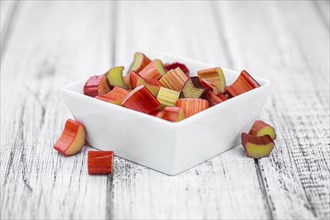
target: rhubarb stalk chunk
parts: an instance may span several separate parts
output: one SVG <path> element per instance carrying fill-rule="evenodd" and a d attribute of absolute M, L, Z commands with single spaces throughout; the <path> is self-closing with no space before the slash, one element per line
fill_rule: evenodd
<path fill-rule="evenodd" d="M 218 96 L 216 95 L 211 91 L 210 90 L 206 96 L 206 100 L 210 101 L 209 102 L 209 105 L 212 106 L 213 106 L 222 102 L 226 100 L 227 99 L 222 99 Z"/>
<path fill-rule="evenodd" d="M 158 93 L 160 89 L 161 85 L 158 80 L 152 79 L 145 79 L 139 75 L 135 72 L 134 71 L 130 73 L 130 81 L 133 88 L 135 88 L 138 86 L 143 85 L 152 93 L 154 97 L 157 97 Z"/>
<path fill-rule="evenodd" d="M 171 122 L 177 122 L 183 120 L 185 118 L 185 114 L 182 108 L 178 107 L 166 107 L 163 111 L 163 113 L 162 118 Z"/>
<path fill-rule="evenodd" d="M 207 100 L 196 98 L 182 98 L 184 99 L 180 99 L 176 102 L 176 106 L 183 108 L 185 115 L 187 118 L 204 110 L 208 108 L 209 106 L 209 104 Z"/>
<path fill-rule="evenodd" d="M 274 128 L 268 124 L 262 121 L 258 120 L 256 120 L 253 125 L 250 131 L 249 130 L 249 134 L 255 136 L 260 137 L 265 135 L 269 135 L 274 141 L 276 138 L 276 133 Z"/>
<path fill-rule="evenodd" d="M 170 71 L 171 69 L 175 69 L 179 67 L 185 74 L 188 78 L 190 73 L 190 72 L 186 65 L 178 62 L 174 62 L 176 63 L 172 63 L 168 64 L 169 63 L 164 64 L 164 68 L 166 72 Z"/>
<path fill-rule="evenodd" d="M 160 106 L 160 104 L 157 100 L 150 92 L 145 86 L 142 85 L 137 87 L 129 93 L 127 97 L 123 100 L 122 105 L 123 106 L 130 109 L 149 114 L 151 112 L 156 109 Z"/>
<path fill-rule="evenodd" d="M 71 119 L 68 119 L 65 124 L 65 128 L 58 141 L 55 143 L 54 148 L 56 150 L 60 153 L 66 156 L 70 156 L 78 153 L 83 147 L 85 143 L 86 133 L 85 129 L 83 125 Z"/>
<path fill-rule="evenodd" d="M 162 86 L 173 90 L 178 91 L 180 92 L 183 88 L 188 78 L 182 70 L 178 67 L 178 68 L 168 71 L 159 81 Z"/>
<path fill-rule="evenodd" d="M 106 77 L 102 75 L 103 76 L 93 76 L 88 79 L 84 86 L 84 94 L 88 96 L 94 97 L 98 95 L 103 95 L 110 91 L 111 90 Z"/>
<path fill-rule="evenodd" d="M 88 173 L 91 174 L 112 174 L 113 170 L 113 159 L 114 155 L 113 151 L 89 151 L 88 154 Z"/>
<path fill-rule="evenodd" d="M 124 89 L 120 87 L 115 86 L 110 92 L 102 96 L 97 96 L 94 98 L 101 100 L 112 103 L 113 104 L 120 105 L 121 103 L 124 99 L 129 93 L 129 91 Z"/>
<path fill-rule="evenodd" d="M 139 72 L 151 62 L 151 61 L 145 54 L 138 52 L 137 53 L 136 52 L 134 56 L 134 60 L 132 64 L 133 65 L 131 65 L 128 73 L 131 73 L 132 71 Z"/>
<path fill-rule="evenodd" d="M 241 135 L 242 144 L 245 150 L 246 154 L 250 157 L 257 159 L 269 156 L 275 145 L 272 139 L 269 135 L 265 135 L 260 137 L 253 136 L 243 132 Z"/>
<path fill-rule="evenodd" d="M 123 66 L 120 66 L 112 68 L 106 73 L 106 75 L 110 86 L 113 87 L 117 86 L 122 88 L 124 89 L 128 89 L 128 87 L 124 81 L 123 76 L 123 72 L 124 68 Z"/>
<path fill-rule="evenodd" d="M 201 85 L 198 77 L 191 77 L 191 78 L 187 80 L 182 90 L 182 96 L 185 98 L 205 98 L 205 97 L 210 89 L 206 88 Z"/>
<path fill-rule="evenodd" d="M 179 98 L 180 94 L 180 92 L 173 90 L 162 87 L 161 88 L 158 94 L 157 99 L 163 107 L 170 106 L 175 106 L 176 102 Z"/>
<path fill-rule="evenodd" d="M 227 87 L 227 91 L 232 97 L 237 96 L 241 94 L 251 90 L 260 86 L 258 82 L 252 78 L 252 77 L 247 71 L 243 70 L 239 76 L 233 84 Z"/>
<path fill-rule="evenodd" d="M 205 78 L 207 81 L 218 89 L 218 91 L 223 93 L 225 91 L 226 83 L 225 77 L 221 68 L 220 67 L 216 67 L 214 68 L 205 69 L 203 70 L 199 70 L 197 74 L 200 79 L 201 79 Z"/>
<path fill-rule="evenodd" d="M 160 79 L 164 74 L 165 76 L 165 71 L 162 63 L 161 60 L 158 60 L 156 59 L 143 68 L 140 72 L 138 72 L 139 75 L 146 79 Z"/>

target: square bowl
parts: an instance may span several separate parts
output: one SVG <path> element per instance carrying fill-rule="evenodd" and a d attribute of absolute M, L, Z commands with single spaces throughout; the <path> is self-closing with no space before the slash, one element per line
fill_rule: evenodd
<path fill-rule="evenodd" d="M 255 77 L 261 86 L 203 111 L 179 122 L 169 122 L 165 120 L 96 99 L 83 94 L 83 89 L 86 79 L 72 83 L 61 89 L 65 102 L 75 119 L 84 124 L 87 132 L 87 141 L 93 147 L 102 150 L 114 150 L 115 155 L 128 160 L 169 175 L 175 175 L 184 171 L 240 144 L 240 134 L 249 130 L 262 108 L 271 91 L 271 83 L 267 80 Z M 217 66 L 196 61 L 186 58 L 163 53 L 156 56 L 165 63 L 178 62 L 186 64 L 190 71 L 192 76 L 199 70 Z M 227 85 L 232 84 L 241 72 L 223 69 Z"/>

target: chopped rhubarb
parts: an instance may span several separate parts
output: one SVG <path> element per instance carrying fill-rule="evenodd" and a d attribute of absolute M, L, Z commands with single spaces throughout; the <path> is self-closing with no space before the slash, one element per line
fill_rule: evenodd
<path fill-rule="evenodd" d="M 128 73 L 133 72 L 131 71 L 139 72 L 151 62 L 151 60 L 144 54 L 140 52 L 136 52 L 138 53 L 135 53 L 134 57 L 134 61 L 133 61 L 132 65 L 131 65 Z"/>
<path fill-rule="evenodd" d="M 110 87 L 105 76 L 101 75 L 102 76 L 93 76 L 89 78 L 86 82 L 84 86 L 84 94 L 89 96 L 94 97 L 98 95 L 103 95 L 110 91 Z"/>
<path fill-rule="evenodd" d="M 252 77 L 247 71 L 243 70 L 239 76 L 233 84 L 227 87 L 227 92 L 228 92 L 230 96 L 234 97 L 251 90 L 256 88 L 260 86 L 258 82 L 252 78 Z"/>
<path fill-rule="evenodd" d="M 115 86 L 110 92 L 102 96 L 97 96 L 94 98 L 99 99 L 108 102 L 118 105 L 122 104 L 121 103 L 124 99 L 129 93 L 129 91 L 124 89 L 120 87 Z"/>
<path fill-rule="evenodd" d="M 188 78 L 180 68 L 179 66 L 178 68 L 174 69 L 172 69 L 165 74 L 159 81 L 162 86 L 173 90 L 178 91 L 180 92 L 183 88 Z"/>
<path fill-rule="evenodd" d="M 113 161 L 114 155 L 113 151 L 88 151 L 88 173 L 91 174 L 112 174 L 113 172 Z"/>
<path fill-rule="evenodd" d="M 206 80 L 218 89 L 218 91 L 223 93 L 225 90 L 226 82 L 225 77 L 221 68 L 219 67 L 214 67 L 216 68 L 212 68 L 201 70 L 198 71 L 198 77 L 201 79 L 205 78 Z"/>
<path fill-rule="evenodd" d="M 217 94 L 217 95 L 221 100 L 225 101 L 229 99 L 225 94 L 221 93 Z"/>
<path fill-rule="evenodd" d="M 162 87 L 161 88 L 158 94 L 157 99 L 160 103 L 162 107 L 171 106 L 175 106 L 176 102 L 179 98 L 180 94 L 180 92 L 173 90 Z"/>
<path fill-rule="evenodd" d="M 126 89 L 128 89 L 128 87 L 124 81 L 123 77 L 123 73 L 124 67 L 122 66 L 116 66 L 118 67 L 111 68 L 106 74 L 108 81 L 109 85 L 112 87 L 117 86 Z"/>
<path fill-rule="evenodd" d="M 216 105 L 224 101 L 226 101 L 222 99 L 218 96 L 213 93 L 214 92 L 209 91 L 207 95 L 206 96 L 206 100 L 210 101 L 209 102 L 209 105 L 212 106 Z"/>
<path fill-rule="evenodd" d="M 75 121 L 71 119 L 68 119 L 65 124 L 65 126 L 63 132 L 60 137 L 58 141 L 55 143 L 54 148 L 56 150 L 60 153 L 66 156 L 70 156 L 76 154 L 83 148 L 85 143 L 86 133 L 84 126 L 78 122 Z"/>
<path fill-rule="evenodd" d="M 266 135 L 259 137 L 254 136 L 243 132 L 241 135 L 242 144 L 245 150 L 246 154 L 250 157 L 257 159 L 269 156 L 275 145 L 272 138 L 268 135 Z"/>
<path fill-rule="evenodd" d="M 220 93 L 220 90 L 211 83 L 205 78 L 201 78 L 203 79 L 200 79 L 200 84 L 204 87 L 209 88 L 213 93 L 217 95 L 218 94 Z"/>
<path fill-rule="evenodd" d="M 185 74 L 188 78 L 189 76 L 189 74 L 190 72 L 186 65 L 178 62 L 174 62 L 176 63 L 172 63 L 168 64 L 169 63 L 164 64 L 164 68 L 166 72 L 170 71 L 171 69 L 175 69 L 179 67 Z"/>
<path fill-rule="evenodd" d="M 159 109 L 157 109 L 153 111 L 149 114 L 154 116 L 156 116 L 154 117 L 162 118 L 164 111 Z"/>
<path fill-rule="evenodd" d="M 132 89 L 132 87 L 130 81 L 130 74 L 126 74 L 128 75 L 123 76 L 123 80 L 126 85 L 127 85 L 128 89 Z"/>
<path fill-rule="evenodd" d="M 163 111 L 163 113 L 162 118 L 171 122 L 177 122 L 183 120 L 185 118 L 185 114 L 182 108 L 178 107 L 165 107 Z"/>
<path fill-rule="evenodd" d="M 164 74 L 165 76 L 165 71 L 163 65 L 161 61 L 156 59 L 143 68 L 140 72 L 138 72 L 139 75 L 146 79 L 160 79 Z"/>
<path fill-rule="evenodd" d="M 206 88 L 201 85 L 198 77 L 192 77 L 188 80 L 187 80 L 182 90 L 182 96 L 185 98 L 205 98 L 205 97 L 210 89 Z"/>
<path fill-rule="evenodd" d="M 180 99 L 176 102 L 176 106 L 183 108 L 186 118 L 187 118 L 191 116 L 208 108 L 209 107 L 209 103 L 208 101 L 204 99 L 194 98 L 182 98 L 184 99 Z"/>
<path fill-rule="evenodd" d="M 158 101 L 145 86 L 142 85 L 137 87 L 129 93 L 127 97 L 123 100 L 122 105 L 123 106 L 127 108 L 148 114 L 156 109 L 161 105 Z"/>
<path fill-rule="evenodd" d="M 145 79 L 139 75 L 135 72 L 134 71 L 130 73 L 130 79 L 132 87 L 135 88 L 138 86 L 142 85 L 146 86 L 147 89 L 152 93 L 154 97 L 157 97 L 158 93 L 160 89 L 161 85 L 158 80 L 152 79 Z"/>
<path fill-rule="evenodd" d="M 260 120 L 256 120 L 253 125 L 249 132 L 249 134 L 254 136 L 261 137 L 259 136 L 269 135 L 274 141 L 276 138 L 276 133 L 274 128 L 268 124 Z"/>

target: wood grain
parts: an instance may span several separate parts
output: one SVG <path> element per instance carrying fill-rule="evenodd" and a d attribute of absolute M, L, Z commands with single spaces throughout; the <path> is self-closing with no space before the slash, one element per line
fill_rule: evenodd
<path fill-rule="evenodd" d="M 1 1 L 1 82 L 0 215 L 1 219 L 155 219 L 306 219 L 330 219 L 330 171 L 329 82 L 329 1 L 290 1 L 206 2 L 196 1 L 188 2 L 160 1 L 121 2 L 37 1 Z M 88 146 L 77 156 L 65 158 L 51 148 L 59 135 L 69 115 L 60 94 L 60 88 L 67 83 L 95 74 L 103 73 L 111 66 L 131 60 L 136 50 L 151 54 L 160 50 L 231 68 L 248 70 L 251 74 L 270 79 L 273 83 L 273 93 L 259 118 L 274 124 L 277 132 L 276 148 L 270 157 L 259 160 L 254 160 L 246 157 L 241 146 L 217 156 L 175 177 L 167 176 L 119 158 L 115 158 L 114 176 L 88 176 L 86 158 Z"/>
<path fill-rule="evenodd" d="M 329 54 L 329 30 L 323 26 L 313 8 L 309 7 L 310 2 L 292 2 L 270 3 L 269 2 L 256 5 L 249 3 L 220 4 L 222 15 L 231 19 L 232 23 L 224 27 L 227 33 L 231 35 L 229 45 L 233 45 L 232 51 L 240 62 L 240 66 L 244 66 L 251 72 L 259 73 L 263 77 L 268 78 L 274 83 L 274 87 L 269 105 L 267 105 L 261 117 L 275 126 L 278 136 L 276 142 L 277 146 L 271 157 L 259 160 L 258 165 L 265 187 L 269 204 L 271 208 L 273 217 L 277 219 L 312 219 L 316 218 L 325 219 L 329 217 L 329 155 L 329 68 L 328 64 Z M 261 59 L 263 62 L 254 62 Z M 253 13 L 253 17 L 248 16 Z"/>
<path fill-rule="evenodd" d="M 111 49 L 112 29 L 108 22 L 110 18 L 108 11 L 112 7 L 112 3 L 102 2 L 95 3 L 61 2 L 41 2 L 21 2 L 21 10 L 7 46 L 7 51 L 2 61 L 1 70 L 2 83 L 1 88 L 1 137 L 7 137 L 1 140 L 1 219 L 27 219 L 66 218 L 85 219 L 105 217 L 106 213 L 108 182 L 106 178 L 95 176 L 88 176 L 87 171 L 85 153 L 88 149 L 74 157 L 65 158 L 51 148 L 59 135 L 69 115 L 65 107 L 60 94 L 60 88 L 67 83 L 87 76 L 93 73 L 101 73 L 111 65 Z"/>

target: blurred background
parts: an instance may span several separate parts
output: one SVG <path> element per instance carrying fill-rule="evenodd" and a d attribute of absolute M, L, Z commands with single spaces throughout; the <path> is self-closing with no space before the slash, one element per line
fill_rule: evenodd
<path fill-rule="evenodd" d="M 2 218 L 190 218 L 227 218 L 324 219 L 330 217 L 329 204 L 329 154 L 329 1 L 10 1 L 1 1 L 1 214 Z M 273 92 L 260 117 L 274 126 L 278 133 L 277 146 L 271 157 L 256 161 L 243 158 L 242 148 L 235 148 L 173 179 L 169 177 L 117 158 L 115 162 L 116 171 L 113 178 L 88 177 L 86 170 L 85 156 L 86 150 L 75 158 L 61 159 L 52 149 L 69 115 L 60 94 L 60 88 L 69 83 L 96 74 L 101 74 L 113 66 L 132 61 L 135 51 L 140 51 L 153 58 L 160 50 L 239 71 L 245 69 L 253 75 L 273 81 Z M 242 178 L 247 187 L 241 187 Z M 90 201 L 94 202 L 94 206 L 89 206 Z"/>

